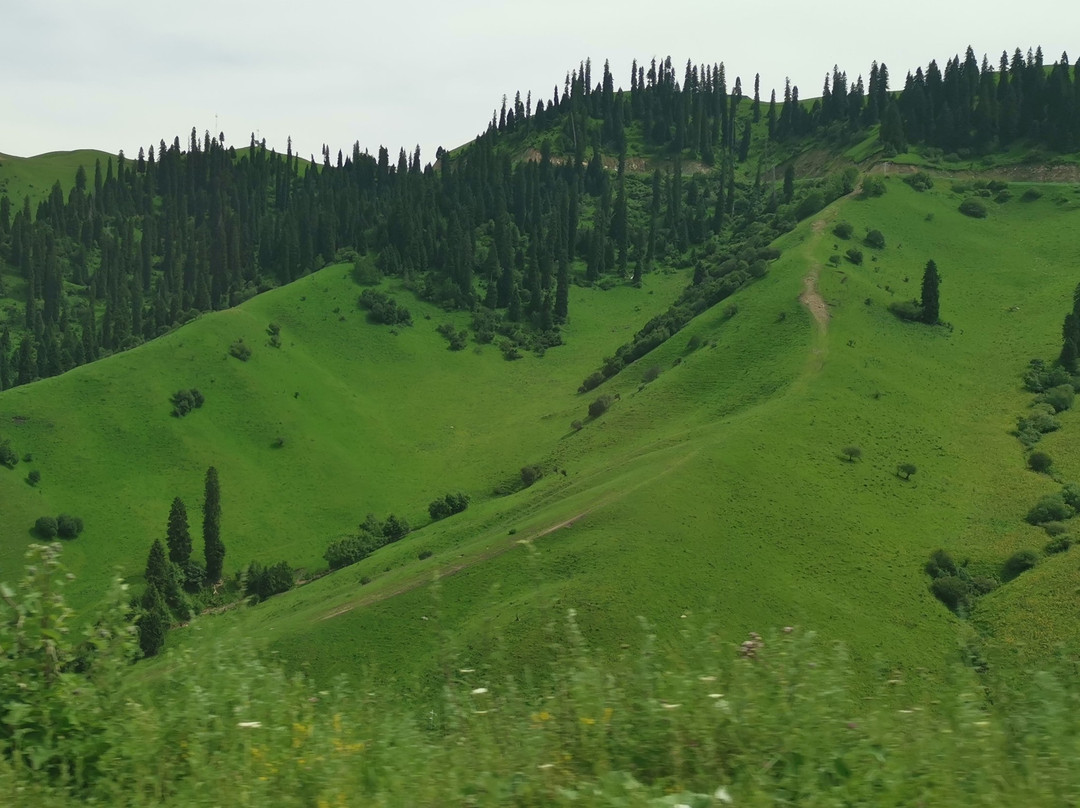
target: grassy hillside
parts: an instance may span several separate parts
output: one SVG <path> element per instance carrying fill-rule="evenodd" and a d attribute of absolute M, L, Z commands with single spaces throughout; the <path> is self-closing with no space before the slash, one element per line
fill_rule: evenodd
<path fill-rule="evenodd" d="M 96 150 L 83 149 L 74 151 L 52 152 L 31 157 L 18 157 L 0 153 L 0 195 L 8 195 L 15 211 L 21 206 L 25 197 L 30 196 L 32 209 L 36 208 L 37 203 L 48 196 L 54 184 L 59 181 L 66 195 L 74 185 L 76 172 L 80 165 L 84 167 L 89 183 L 93 183 L 95 162 L 100 160 L 103 173 L 110 158 L 116 160 L 116 156 Z"/>
<path fill-rule="evenodd" d="M 1030 400 L 1018 378 L 1031 356 L 1053 356 L 1074 278 L 1069 237 L 1080 215 L 1072 187 L 1053 188 L 1036 201 L 996 204 L 985 221 L 959 214 L 960 196 L 945 186 L 920 194 L 892 177 L 882 198 L 841 200 L 777 242 L 784 252 L 765 278 L 709 312 L 638 364 L 586 397 L 573 393 L 580 379 L 674 295 L 683 277 L 649 276 L 645 289 L 575 290 L 581 301 L 565 347 L 509 364 L 490 346 L 450 354 L 433 328 L 451 317 L 409 300 L 417 326 L 397 334 L 367 323 L 354 306 L 357 290 L 342 267 L 329 269 L 110 360 L 0 395 L 0 433 L 36 460 L 0 474 L 3 566 L 14 565 L 36 516 L 65 510 L 83 516 L 88 528 L 67 552 L 86 603 L 116 564 L 135 581 L 152 538 L 162 535 L 171 497 L 182 495 L 196 524 L 204 469 L 214 463 L 221 473 L 228 571 L 254 558 L 315 570 L 330 538 L 353 528 L 366 512 L 397 513 L 422 526 L 427 502 L 448 490 L 464 489 L 475 497 L 468 512 L 420 530 L 358 564 L 258 606 L 195 622 L 169 643 L 198 645 L 240 631 L 254 642 L 322 675 L 373 667 L 403 688 L 434 683 L 439 668 L 512 665 L 542 668 L 548 658 L 546 625 L 571 606 L 588 640 L 613 653 L 643 614 L 664 638 L 691 612 L 713 615 L 729 640 L 778 624 L 806 625 L 849 644 L 858 670 L 940 674 L 954 655 L 961 625 L 929 594 L 922 564 L 940 546 L 990 571 L 1015 549 L 1045 541 L 1021 516 L 1054 483 L 1024 470 L 1021 446 L 1008 432 Z M 1053 613 L 1074 595 L 1076 552 L 1055 557 L 983 601 L 980 616 L 989 631 L 1013 637 L 1019 616 L 1010 603 L 1046 602 L 1041 580 L 1054 577 Z M 941 313 L 952 329 L 900 322 L 885 309 L 889 302 L 917 296 L 923 265 L 933 257 L 942 273 Z M 885 232 L 884 250 L 866 248 L 863 266 L 826 261 L 851 246 L 830 233 L 839 219 Z M 192 385 L 205 392 L 207 405 L 183 419 L 169 418 L 169 394 Z M 549 471 L 534 487 L 503 498 L 489 492 L 535 461 Z M 620 395 L 610 412 L 574 433 L 569 426 L 601 392 Z M 797 300 L 814 273 L 830 317 L 821 326 Z M 1048 615 L 1041 644 L 1074 640 L 1073 626 Z M 240 337 L 255 350 L 247 364 L 228 356 L 228 345 Z M 283 348 L 265 346 L 268 323 L 280 323 Z M 845 462 L 839 451 L 849 444 L 863 449 L 860 462 Z M 43 473 L 36 490 L 21 480 L 32 466 Z M 904 461 L 919 467 L 908 482 L 894 471 Z M 653 365 L 663 373 L 643 386 L 643 374 Z"/>

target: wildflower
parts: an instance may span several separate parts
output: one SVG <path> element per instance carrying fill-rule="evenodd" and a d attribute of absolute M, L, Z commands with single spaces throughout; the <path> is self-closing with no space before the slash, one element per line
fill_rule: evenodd
<path fill-rule="evenodd" d="M 785 626 L 783 629 L 783 633 L 786 634 L 790 634 L 794 631 L 794 627 L 790 626 Z"/>
<path fill-rule="evenodd" d="M 712 682 L 716 680 L 716 677 L 711 675 L 704 675 L 698 677 L 699 681 L 706 682 Z"/>
<path fill-rule="evenodd" d="M 467 674 L 472 673 L 476 670 L 472 668 L 461 668 L 463 669 L 459 669 L 459 673 L 463 674 Z"/>
<path fill-rule="evenodd" d="M 714 793 L 714 798 L 719 802 L 729 804 L 733 801 L 725 786 L 719 786 Z"/>
<path fill-rule="evenodd" d="M 614 710 L 610 706 L 604 709 L 603 715 L 603 719 L 604 723 L 609 722 L 613 715 Z"/>
<path fill-rule="evenodd" d="M 241 728 L 259 728 L 262 726 L 260 721 L 244 721 L 238 723 L 237 726 Z"/>
<path fill-rule="evenodd" d="M 682 706 L 681 704 L 675 703 L 670 703 L 662 702 L 661 705 L 664 709 L 676 709 Z"/>
<path fill-rule="evenodd" d="M 724 694 L 720 693 L 710 693 L 707 697 L 714 699 L 722 699 Z"/>
<path fill-rule="evenodd" d="M 484 687 L 477 687 L 471 691 L 472 695 L 482 695 L 488 693 L 488 689 Z"/>
<path fill-rule="evenodd" d="M 544 770 L 553 768 L 556 765 L 553 763 L 545 763 L 537 765 L 539 769 Z"/>
<path fill-rule="evenodd" d="M 590 717 L 581 717 L 580 720 L 582 724 L 587 725 L 591 725 L 595 724 L 595 719 Z"/>

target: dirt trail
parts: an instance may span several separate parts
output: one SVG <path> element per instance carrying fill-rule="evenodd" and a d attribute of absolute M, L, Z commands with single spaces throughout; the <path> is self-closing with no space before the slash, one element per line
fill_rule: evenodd
<path fill-rule="evenodd" d="M 818 290 L 817 283 L 821 267 L 819 263 L 814 263 L 808 273 L 803 280 L 803 292 L 798 299 L 810 312 L 822 331 L 826 331 L 830 315 L 827 305 Z M 819 238 L 827 223 L 823 218 L 813 222 L 812 228 L 816 238 Z"/>

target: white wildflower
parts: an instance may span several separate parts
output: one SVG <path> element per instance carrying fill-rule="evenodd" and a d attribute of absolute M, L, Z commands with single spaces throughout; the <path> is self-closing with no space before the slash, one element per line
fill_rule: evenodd
<path fill-rule="evenodd" d="M 488 693 L 488 689 L 484 687 L 477 687 L 471 691 L 472 695 L 482 695 Z"/>
<path fill-rule="evenodd" d="M 237 726 L 241 728 L 261 728 L 261 722 L 257 721 L 244 721 L 242 722 L 238 722 Z"/>
<path fill-rule="evenodd" d="M 729 804 L 733 802 L 730 794 L 725 786 L 719 786 L 714 793 L 714 798 L 719 802 Z"/>

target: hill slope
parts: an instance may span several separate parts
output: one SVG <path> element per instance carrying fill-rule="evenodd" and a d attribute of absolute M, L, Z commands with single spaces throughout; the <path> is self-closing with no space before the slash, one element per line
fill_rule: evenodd
<path fill-rule="evenodd" d="M 1054 355 L 1060 321 L 1073 286 L 1068 239 L 1078 215 L 1072 188 L 1053 189 L 1036 202 L 1005 202 L 980 222 L 957 213 L 960 195 L 942 187 L 921 195 L 891 178 L 883 198 L 841 200 L 778 241 L 783 254 L 765 277 L 697 319 L 685 331 L 587 397 L 573 394 L 577 381 L 671 297 L 682 282 L 678 276 L 648 275 L 646 289 L 576 290 L 597 314 L 574 321 L 571 346 L 506 364 L 492 347 L 449 353 L 433 327 L 449 316 L 410 301 L 417 325 L 396 335 L 367 323 L 352 305 L 358 288 L 336 267 L 193 324 L 135 351 L 0 395 L 0 425 L 44 474 L 38 490 L 21 481 L 28 466 L 0 473 L 5 567 L 14 562 L 36 515 L 66 510 L 86 517 L 88 531 L 68 549 L 87 601 L 115 563 L 136 579 L 151 538 L 162 535 L 171 497 L 183 496 L 196 523 L 203 469 L 213 463 L 222 474 L 227 571 L 254 558 L 314 569 L 329 538 L 351 529 L 368 512 L 401 514 L 421 526 L 427 501 L 449 490 L 464 489 L 475 497 L 468 512 L 418 531 L 356 565 L 256 607 L 197 622 L 173 641 L 199 644 L 236 630 L 323 675 L 372 665 L 408 688 L 448 663 L 544 666 L 547 622 L 572 606 L 584 633 L 601 648 L 615 648 L 641 614 L 664 636 L 690 611 L 714 613 L 730 636 L 779 624 L 804 624 L 849 644 L 861 669 L 941 670 L 956 647 L 958 623 L 927 591 L 922 565 L 930 551 L 943 546 L 989 571 L 1019 546 L 1042 545 L 1041 532 L 1021 522 L 1024 511 L 1054 483 L 1024 470 L 1020 444 L 1008 432 L 1030 400 L 1018 383 L 1029 357 Z M 991 606 L 1036 596 L 1042 576 L 1075 581 L 1076 558 L 1067 552 L 988 597 L 983 614 L 991 632 L 1018 619 L 1015 610 Z M 933 256 L 942 272 L 942 316 L 953 329 L 902 323 L 884 308 L 889 301 L 916 296 L 923 264 Z M 825 262 L 848 247 L 829 230 L 838 219 L 885 232 L 887 246 L 858 266 Z M 495 499 L 487 493 L 533 461 L 550 471 L 534 488 Z M 183 419 L 169 418 L 168 395 L 191 385 L 204 390 L 206 406 Z M 608 413 L 574 433 L 567 426 L 602 391 L 620 396 Z M 819 324 L 798 300 L 813 275 L 830 317 Z M 247 364 L 228 357 L 228 345 L 241 336 L 255 351 Z M 1041 641 L 1074 641 L 1073 627 L 1055 620 Z M 281 325 L 283 348 L 264 347 L 263 331 L 271 320 Z M 852 443 L 863 448 L 861 462 L 845 463 L 838 452 Z M 920 469 L 908 482 L 894 472 L 902 461 Z M 664 371 L 653 382 L 638 384 L 651 365 Z"/>

